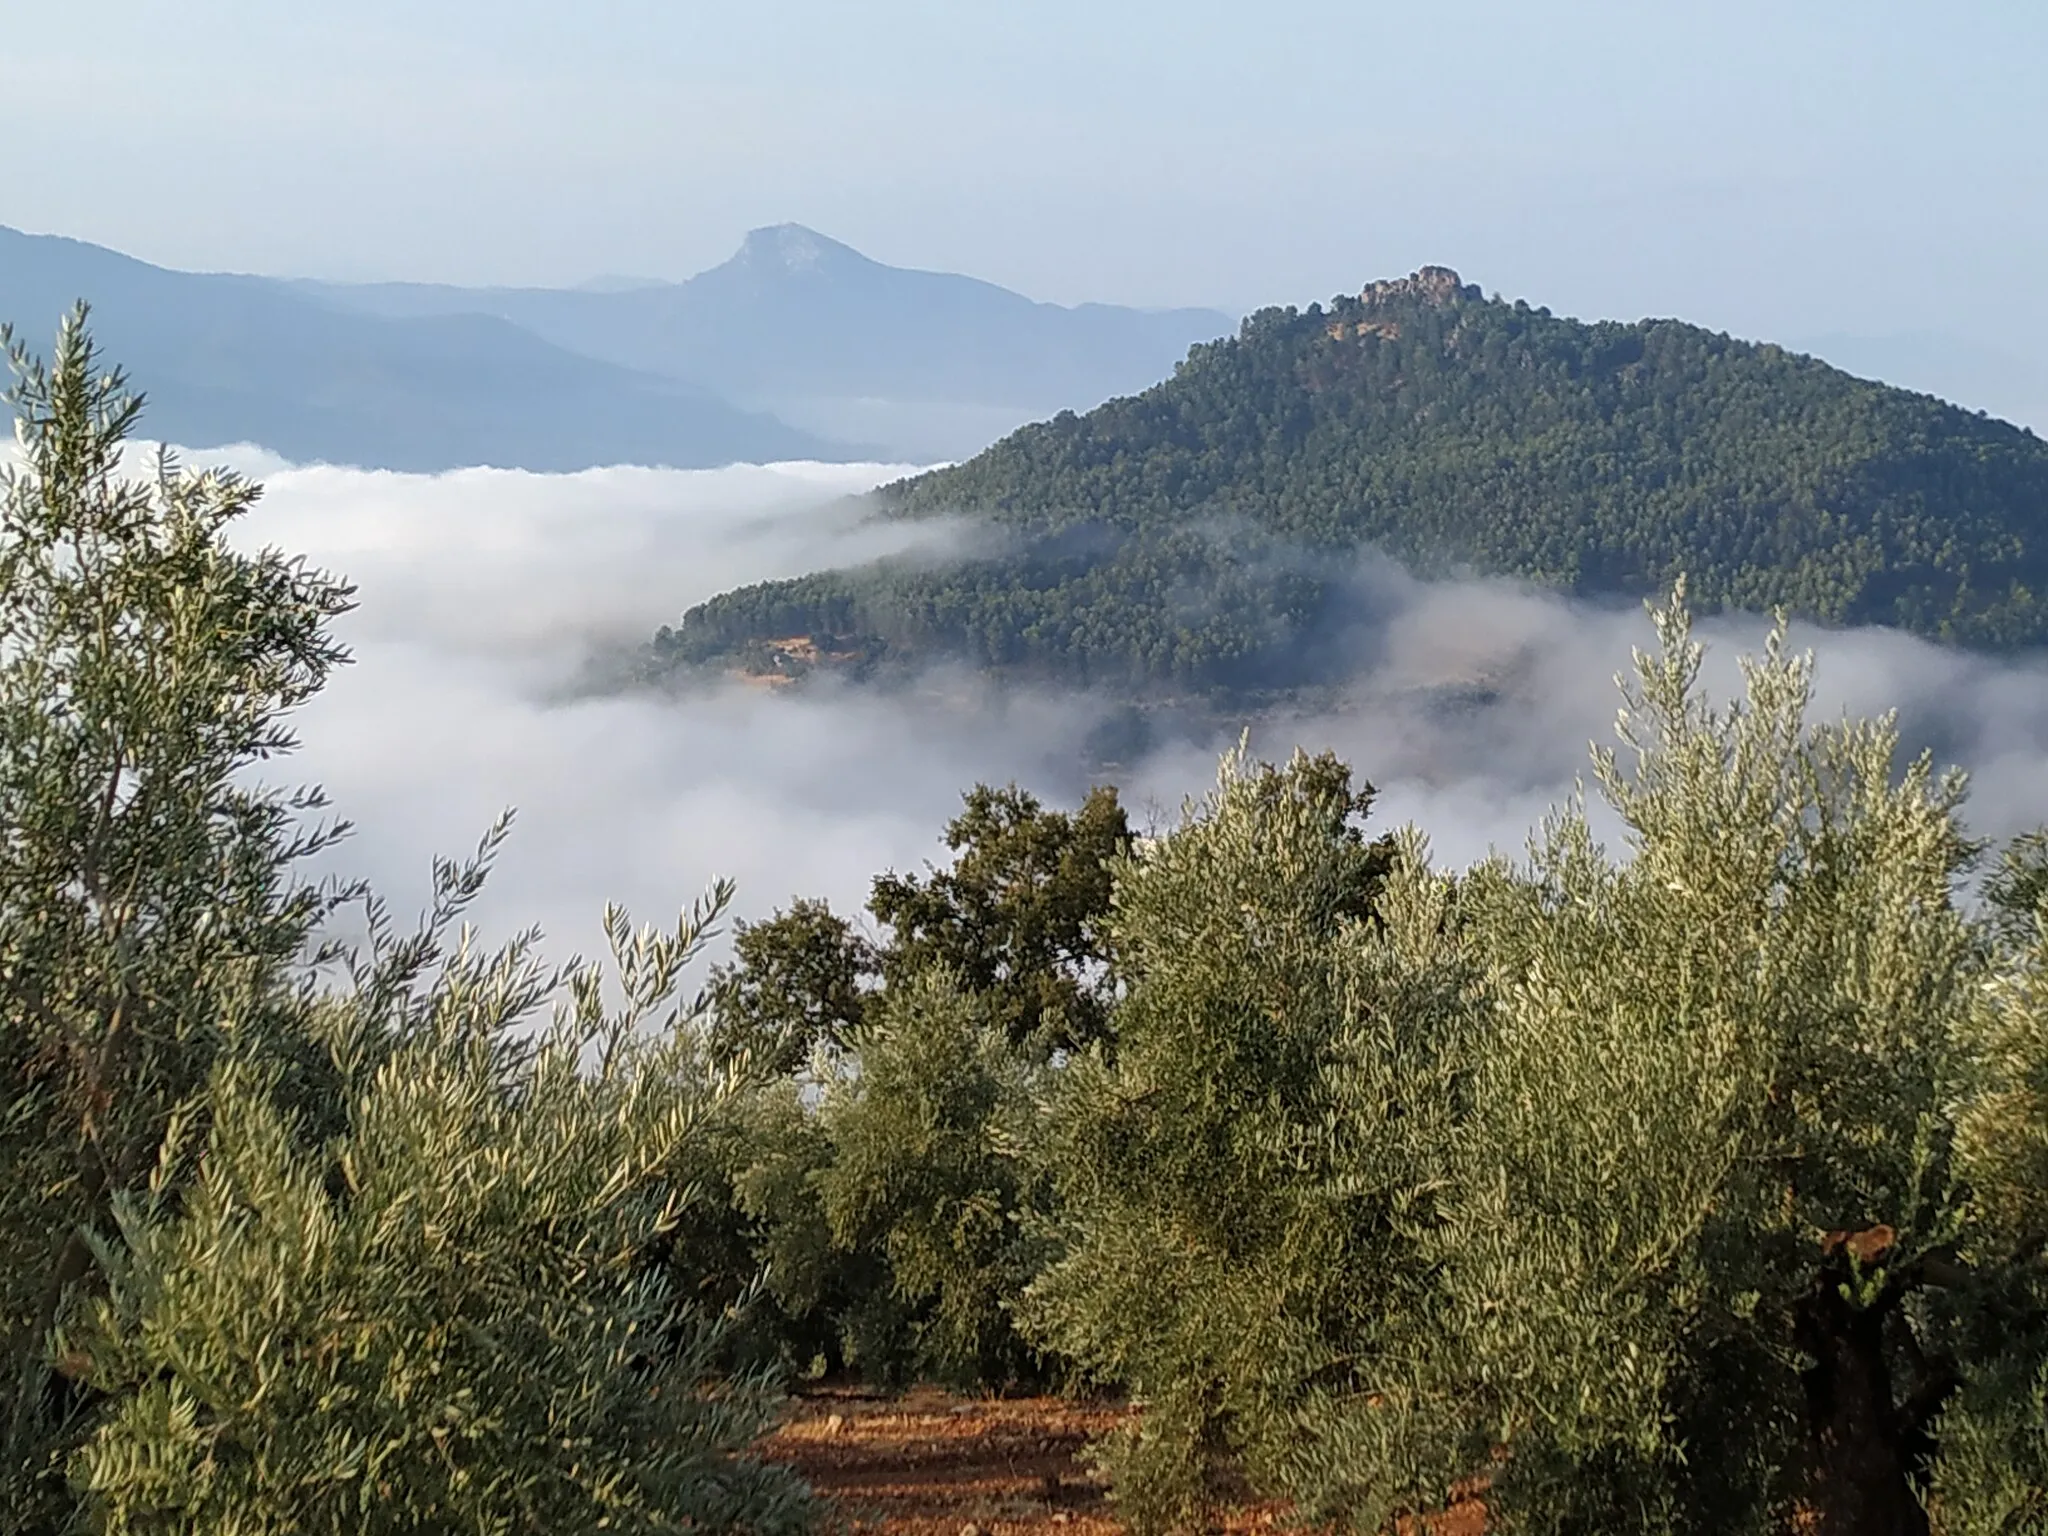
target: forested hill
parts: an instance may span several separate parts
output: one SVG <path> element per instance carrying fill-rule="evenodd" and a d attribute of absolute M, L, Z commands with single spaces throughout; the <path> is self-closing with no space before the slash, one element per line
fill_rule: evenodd
<path fill-rule="evenodd" d="M 1446 269 L 1430 268 L 1320 307 L 1260 311 L 1233 337 L 1195 348 L 1170 379 L 1139 395 L 1022 429 L 971 461 L 878 492 L 890 515 L 964 514 L 1010 532 L 1004 554 L 940 571 L 883 566 L 748 588 L 705 603 L 656 641 L 661 655 L 684 664 L 734 657 L 787 672 L 821 653 L 854 660 L 953 653 L 982 664 L 1108 683 L 1207 688 L 1288 686 L 1341 663 L 1354 551 L 1372 545 L 1421 571 L 1509 574 L 1582 595 L 1647 596 L 1684 572 L 1699 607 L 1784 608 L 1819 621 L 1884 623 L 1964 643 L 2003 647 L 2048 641 L 2048 446 L 2027 430 L 1839 371 L 1817 360 L 1669 320 L 1589 324 L 1484 296 Z M 823 651 L 772 643 L 816 633 Z"/>

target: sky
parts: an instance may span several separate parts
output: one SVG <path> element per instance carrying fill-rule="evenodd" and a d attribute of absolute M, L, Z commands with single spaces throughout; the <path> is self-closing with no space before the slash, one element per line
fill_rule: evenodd
<path fill-rule="evenodd" d="M 619 273 L 681 279 L 724 258 L 750 226 L 797 220 L 896 264 L 968 272 L 1049 300 L 1224 306 L 1311 301 L 1434 261 L 1487 288 L 1582 316 L 1673 315 L 1776 339 L 1925 332 L 2035 358 L 2048 344 L 2048 7 L 2035 0 L 1658 0 L 1466 0 L 1452 8 L 1368 0 L 864 0 L 585 0 L 574 6 L 525 0 L 96 0 L 87 26 L 72 7 L 0 4 L 13 143 L 0 165 L 0 224 L 78 236 L 168 265 L 331 277 L 554 284 Z"/>

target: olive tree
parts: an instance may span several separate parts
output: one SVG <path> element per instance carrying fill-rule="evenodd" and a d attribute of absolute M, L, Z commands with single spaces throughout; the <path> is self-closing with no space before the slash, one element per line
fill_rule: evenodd
<path fill-rule="evenodd" d="M 314 693 L 341 656 L 326 627 L 349 603 L 347 588 L 274 552 L 248 557 L 229 549 L 222 531 L 255 500 L 255 488 L 229 474 L 185 474 L 166 456 L 146 479 L 124 479 L 120 456 L 142 405 L 117 372 L 104 372 L 79 312 L 64 325 L 47 368 L 9 338 L 19 461 L 0 484 L 0 1076 L 0 1334 L 6 1350 L 0 1470 L 12 1508 L 42 1508 L 60 1458 L 87 1421 L 85 1398 L 46 1346 L 52 1329 L 103 1279 L 93 1243 L 118 1199 L 155 1177 L 164 1135 L 176 1115 L 195 1113 L 216 1059 L 239 1044 L 266 1051 L 290 1002 L 285 980 L 321 913 L 318 894 L 291 882 L 291 864 L 335 832 L 303 821 L 319 802 L 250 786 L 247 770 L 289 746 L 281 716 Z"/>
<path fill-rule="evenodd" d="M 1593 774 L 1626 847 L 1604 848 L 1584 804 L 1567 805 L 1536 833 L 1527 858 L 1439 874 L 1411 833 L 1367 914 L 1343 918 L 1330 902 L 1343 845 L 1238 768 L 1185 824 L 1118 872 L 1111 929 L 1133 977 L 1116 1021 L 1117 1055 L 1080 1061 L 1053 1099 L 1065 1249 L 1027 1298 L 1036 1338 L 1140 1394 L 1146 1412 L 1112 1457 L 1120 1499 L 1155 1529 L 1186 1520 L 1219 1465 L 1296 1501 L 1304 1515 L 1368 1532 L 1462 1494 L 1484 1497 L 1490 1529 L 1529 1531 L 1967 1533 L 2039 1529 L 2048 1504 L 2042 1410 L 2048 1347 L 2041 1150 L 2048 1136 L 2039 918 L 1981 917 L 1961 899 L 1974 848 L 1961 829 L 1962 781 L 1900 757 L 1889 720 L 1810 724 L 1810 665 L 1773 638 L 1732 707 L 1709 705 L 1681 600 L 1673 599 L 1625 697 L 1619 751 L 1597 753 Z M 2028 864 L 2000 887 L 2023 902 Z"/>
<path fill-rule="evenodd" d="M 1188 808 L 1180 825 L 1115 862 L 1108 931 L 1129 989 L 1113 1016 L 1114 1049 L 1101 1042 L 1071 1060 L 1050 1095 L 1043 1155 L 1058 1198 L 1052 1224 L 1056 1257 L 1025 1295 L 1024 1316 L 1033 1339 L 1100 1382 L 1127 1387 L 1144 1406 L 1140 1419 L 1102 1450 L 1124 1512 L 1144 1529 L 1184 1529 L 1233 1464 L 1279 1484 L 1300 1396 L 1354 1348 L 1388 1303 L 1385 1243 L 1399 1244 L 1397 1212 L 1420 1193 L 1412 1144 L 1427 1144 L 1441 1103 L 1438 1061 L 1455 1053 L 1449 1040 L 1410 1031 L 1410 1014 L 1375 1019 L 1372 1058 L 1421 1114 L 1340 1121 L 1330 1078 L 1361 1000 L 1353 957 L 1366 936 L 1393 850 L 1362 835 L 1370 797 L 1334 759 L 1300 757 L 1278 769 L 1238 756 L 1225 760 L 1214 794 Z M 1345 1185 L 1347 1170 L 1369 1162 L 1370 1172 Z"/>
<path fill-rule="evenodd" d="M 277 551 L 240 552 L 226 535 L 258 490 L 228 473 L 186 473 L 166 455 L 138 479 L 122 463 L 142 402 L 97 357 L 80 311 L 63 327 L 47 368 L 12 346 L 19 463 L 0 486 L 0 1256 L 0 1494 L 13 1529 L 212 1532 L 795 1529 L 810 1518 L 802 1489 L 746 1453 L 775 1401 L 767 1380 L 722 1369 L 725 1316 L 681 1283 L 700 1266 L 676 1254 L 715 1156 L 710 1131 L 735 1079 L 706 1053 L 700 1009 L 678 1001 L 679 976 L 726 900 L 722 886 L 665 935 L 608 916 L 617 1011 L 596 968 L 544 973 L 526 941 L 487 955 L 451 927 L 480 885 L 499 828 L 474 862 L 438 864 L 434 911 L 402 938 L 372 901 L 369 947 L 348 958 L 319 942 L 324 918 L 349 892 L 308 886 L 297 867 L 345 829 L 319 820 L 320 796 L 263 788 L 258 776 L 293 744 L 288 717 L 345 657 L 329 631 L 350 589 Z"/>
<path fill-rule="evenodd" d="M 798 1529 L 808 1523 L 809 1497 L 786 1471 L 736 1454 L 769 1425 L 777 1398 L 771 1378 L 725 1368 L 723 1316 L 689 1305 L 672 1265 L 654 1260 L 701 1194 L 706 1129 L 731 1081 L 705 1073 L 689 1012 L 673 1001 L 678 973 L 700 942 L 716 901 L 692 911 L 674 933 L 634 932 L 620 911 L 606 916 L 626 1011 L 608 1015 L 596 967 L 549 977 L 519 944 L 487 956 L 456 949 L 382 1018 L 361 1018 L 362 995 L 335 1000 L 319 1030 L 344 1065 L 340 1130 L 315 1141 L 281 1105 L 275 1077 L 239 1059 L 217 1066 L 208 1090 L 209 1128 L 188 1188 L 152 1187 L 116 1201 L 105 1293 L 56 1344 L 108 1406 L 70 1470 L 96 1526 L 110 1532 L 356 1533 L 513 1529 L 643 1532 Z M 523 1028 L 554 992 L 553 1019 Z"/>

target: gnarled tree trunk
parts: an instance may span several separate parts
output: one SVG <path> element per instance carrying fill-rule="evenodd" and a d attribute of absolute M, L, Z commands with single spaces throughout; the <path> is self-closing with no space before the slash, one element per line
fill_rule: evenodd
<path fill-rule="evenodd" d="M 1900 1403 L 1886 1348 L 1885 1329 L 1907 1287 L 1894 1277 L 1882 1280 L 1874 1296 L 1861 1296 L 1861 1283 L 1891 1252 L 1895 1234 L 1886 1226 L 1860 1232 L 1832 1234 L 1812 1289 L 1799 1303 L 1794 1318 L 1795 1341 L 1812 1360 L 1803 1377 L 1812 1457 L 1810 1497 L 1822 1536 L 1929 1536 L 1930 1524 L 1916 1486 L 1924 1470 L 1926 1405 Z"/>

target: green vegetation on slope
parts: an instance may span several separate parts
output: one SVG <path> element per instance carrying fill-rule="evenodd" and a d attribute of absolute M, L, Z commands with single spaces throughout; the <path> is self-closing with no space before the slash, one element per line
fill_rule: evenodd
<path fill-rule="evenodd" d="M 337 972 L 321 931 L 340 900 L 294 872 L 337 834 L 314 821 L 322 802 L 250 783 L 342 655 L 328 632 L 350 589 L 280 553 L 238 554 L 223 533 L 257 493 L 230 475 L 119 476 L 136 405 L 72 323 L 49 370 L 15 355 L 25 468 L 0 485 L 0 1508 L 23 1536 L 444 1536 L 480 1532 L 800 1535 L 819 1513 L 789 1473 L 748 1453 L 774 1412 L 778 1366 L 996 1387 L 1062 1379 L 1127 1394 L 1143 1408 L 1098 1454 L 1136 1531 L 1197 1530 L 1219 1490 L 1289 1499 L 1304 1526 L 1376 1536 L 1477 1487 L 1492 1530 L 1581 1536 L 2014 1536 L 2048 1524 L 2048 842 L 2017 839 L 1974 905 L 1960 780 L 1900 760 L 1889 720 L 1811 725 L 1811 669 L 1775 636 L 1732 705 L 1709 706 L 1683 606 L 1664 608 L 1593 781 L 1628 848 L 1610 855 L 1580 803 L 1545 820 L 1525 859 L 1439 869 L 1418 832 L 1370 835 L 1371 793 L 1334 757 L 1225 761 L 1213 794 L 1141 836 L 1106 787 L 1067 813 L 1014 788 L 970 790 L 940 868 L 877 877 L 860 927 L 812 900 L 741 930 L 697 1003 L 678 984 L 731 888 L 721 885 L 664 934 L 606 913 L 613 967 L 545 971 L 524 940 L 487 955 L 454 929 L 489 860 L 438 865 L 428 921 L 401 937 L 372 903 L 369 941 Z"/>
<path fill-rule="evenodd" d="M 1788 611 L 1828 623 L 1881 623 L 1963 643 L 2002 647 L 2048 641 L 2048 445 L 2027 431 L 1788 353 L 1669 320 L 1588 324 L 1481 295 L 1439 268 L 1322 306 L 1254 314 L 1237 336 L 1195 348 L 1171 379 L 1142 394 L 1023 429 L 968 463 L 884 488 L 877 499 L 894 516 L 966 515 L 1007 535 L 1004 553 L 942 570 L 893 564 L 746 587 L 696 607 L 655 641 L 657 658 L 682 664 L 737 660 L 758 669 L 801 667 L 773 641 L 822 633 L 862 658 L 937 655 L 1111 686 L 1231 689 L 1304 683 L 1343 666 L 1346 630 L 1358 611 L 1355 552 L 1373 546 L 1423 573 L 1499 573 L 1585 596 L 1656 594 L 1684 572 L 1698 607 Z"/>

